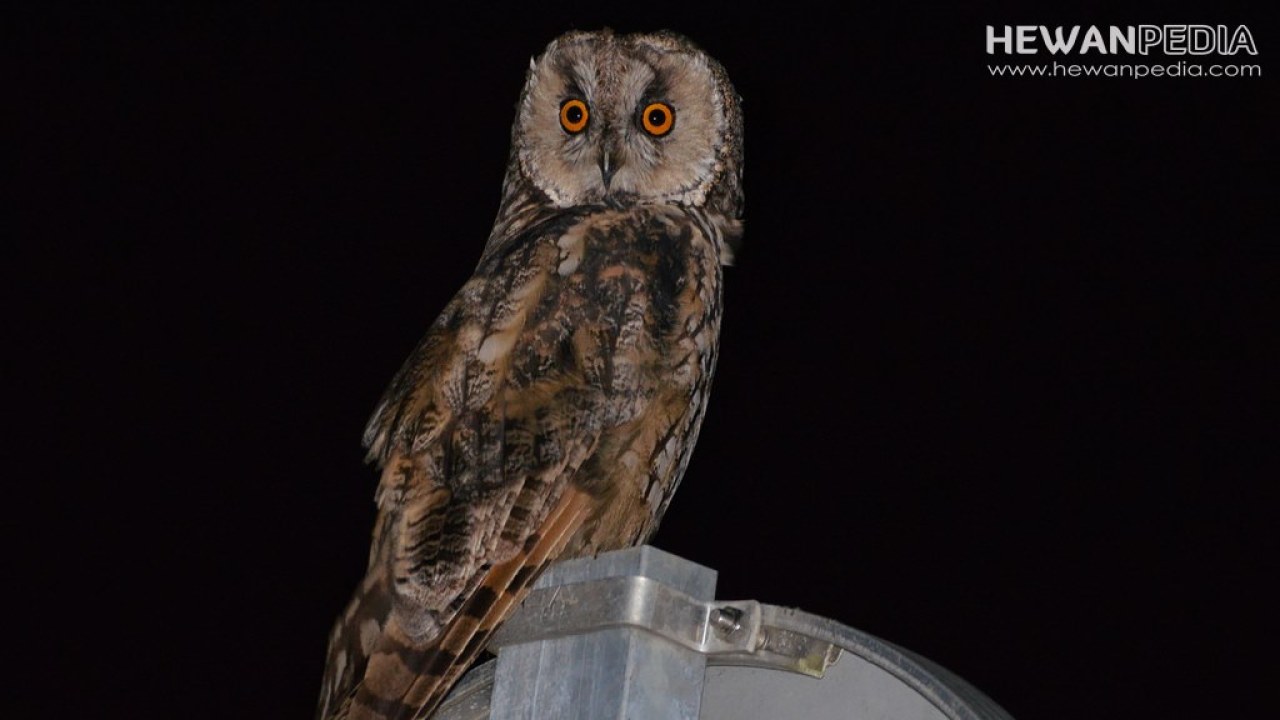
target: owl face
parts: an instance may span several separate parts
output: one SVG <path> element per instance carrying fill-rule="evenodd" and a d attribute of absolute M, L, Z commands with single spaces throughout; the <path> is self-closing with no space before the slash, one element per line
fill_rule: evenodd
<path fill-rule="evenodd" d="M 722 68 L 685 39 L 671 34 L 643 34 L 620 36 L 607 31 L 569 34 L 556 40 L 532 63 L 512 137 L 522 173 L 560 208 L 584 204 L 664 201 L 701 206 L 734 151 L 737 103 Z"/>

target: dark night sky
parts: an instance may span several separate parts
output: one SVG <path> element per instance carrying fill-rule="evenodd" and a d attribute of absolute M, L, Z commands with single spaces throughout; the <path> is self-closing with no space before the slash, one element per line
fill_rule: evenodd
<path fill-rule="evenodd" d="M 1261 469 L 1276 453 L 1276 177 L 1276 82 L 1264 79 L 995 79 L 986 74 L 985 24 L 1247 23 L 1269 74 L 1280 36 L 1257 12 L 1217 6 L 1122 13 L 1102 3 L 1040 11 L 1023 4 L 930 10 L 848 8 L 833 16 L 787 3 L 755 11 L 635 3 L 613 8 L 533 5 L 514 15 L 466 4 L 451 12 L 367 8 L 127 11 L 19 11 L 8 114 L 18 117 L 16 232 L 26 258 L 12 283 L 8 332 L 24 432 L 10 449 L 19 499 L 7 524 L 22 533 L 18 563 L 33 579 L 24 604 L 34 633 L 9 651 L 32 659 L 11 679 L 47 717 L 82 704 L 88 717 L 306 717 L 313 711 L 327 631 L 364 569 L 376 472 L 362 463 L 361 428 L 393 372 L 475 264 L 496 210 L 513 112 L 529 57 L 567 28 L 679 29 L 724 63 L 745 101 L 747 232 L 739 264 L 728 271 L 721 361 L 700 444 L 654 545 L 720 570 L 720 597 L 797 606 L 872 633 L 931 658 L 973 682 L 1019 718 L 1233 716 L 1276 680 L 1261 664 L 1275 640 L 1275 478 Z"/>

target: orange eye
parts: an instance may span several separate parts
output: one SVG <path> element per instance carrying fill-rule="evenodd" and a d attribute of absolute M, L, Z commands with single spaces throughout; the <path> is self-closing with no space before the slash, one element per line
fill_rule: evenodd
<path fill-rule="evenodd" d="M 577 134 L 584 130 L 588 124 L 589 114 L 586 103 L 580 99 L 572 98 L 563 102 L 560 109 L 560 121 L 563 129 L 570 134 Z"/>
<path fill-rule="evenodd" d="M 668 105 L 661 102 L 653 102 L 644 108 L 641 115 L 641 123 L 645 131 L 656 137 L 661 137 L 670 132 L 674 124 L 674 110 Z"/>

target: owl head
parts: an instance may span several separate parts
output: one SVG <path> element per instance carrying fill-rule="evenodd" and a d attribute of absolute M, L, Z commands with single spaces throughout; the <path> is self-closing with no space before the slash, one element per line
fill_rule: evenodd
<path fill-rule="evenodd" d="M 622 35 L 608 31 L 572 32 L 553 41 L 542 55 L 532 60 L 513 130 L 513 168 L 559 208 L 598 203 L 616 204 L 662 202 L 715 209 L 737 218 L 741 211 L 742 122 L 738 97 L 722 67 L 683 36 L 668 32 Z"/>

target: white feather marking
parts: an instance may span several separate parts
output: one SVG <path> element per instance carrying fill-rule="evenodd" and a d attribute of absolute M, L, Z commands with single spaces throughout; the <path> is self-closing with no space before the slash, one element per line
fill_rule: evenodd
<path fill-rule="evenodd" d="M 503 332 L 492 334 L 485 338 L 478 351 L 477 356 L 480 361 L 486 364 L 493 364 L 495 360 L 505 356 L 514 344 L 516 335 L 514 331 L 510 329 Z"/>
<path fill-rule="evenodd" d="M 557 245 L 560 249 L 560 262 L 557 268 L 557 272 L 561 277 L 571 275 L 578 267 L 582 259 L 584 247 L 585 224 L 579 224 L 558 239 Z"/>
<path fill-rule="evenodd" d="M 334 663 L 335 667 L 333 676 L 336 678 L 343 678 L 347 662 L 347 654 L 345 650 L 339 652 L 335 659 Z"/>

